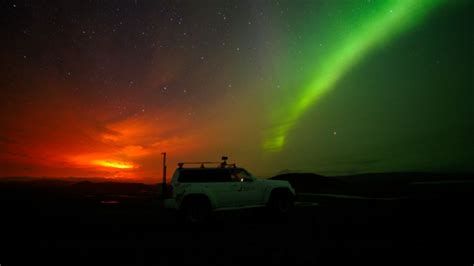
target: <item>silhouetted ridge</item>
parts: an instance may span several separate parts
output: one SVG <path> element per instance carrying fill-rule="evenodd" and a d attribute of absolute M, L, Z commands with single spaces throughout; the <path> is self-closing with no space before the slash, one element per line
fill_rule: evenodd
<path fill-rule="evenodd" d="M 422 193 L 426 194 L 428 190 L 438 194 L 446 193 L 453 194 L 457 191 L 461 192 L 473 186 L 474 180 L 474 175 L 470 174 L 452 174 L 400 172 L 401 173 L 374 173 L 340 176 L 327 177 L 311 173 L 287 173 L 278 175 L 271 178 L 277 180 L 284 180 L 289 181 L 297 193 L 313 193 L 330 194 L 347 195 L 367 197 L 388 197 L 411 196 Z"/>
<path fill-rule="evenodd" d="M 153 190 L 153 186 L 148 185 L 141 183 L 128 183 L 110 182 L 106 182 L 96 183 L 88 181 L 83 181 L 71 185 L 71 191 L 76 193 L 85 194 L 114 194 L 133 195 L 137 195 L 150 192 Z"/>
<path fill-rule="evenodd" d="M 312 173 L 286 173 L 275 176 L 269 179 L 278 180 L 285 180 L 289 182 L 295 190 L 299 193 L 323 193 L 340 192 L 344 191 L 345 186 L 344 182 L 337 178 L 324 176 Z"/>

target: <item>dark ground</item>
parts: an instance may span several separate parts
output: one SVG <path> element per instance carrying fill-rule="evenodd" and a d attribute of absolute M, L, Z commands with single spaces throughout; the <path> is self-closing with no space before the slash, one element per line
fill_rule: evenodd
<path fill-rule="evenodd" d="M 160 201 L 152 189 L 148 191 L 139 185 L 133 185 L 143 193 L 127 195 L 109 195 L 99 189 L 89 195 L 91 183 L 83 183 L 78 187 L 48 185 L 44 186 L 10 182 L 0 184 L 0 199 L 1 217 L 0 238 L 1 244 L 0 265 L 89 265 L 93 264 L 110 265 L 168 265 L 172 264 L 205 265 L 279 264 L 283 265 L 310 264 L 353 264 L 360 260 L 380 265 L 392 264 L 397 265 L 417 264 L 422 265 L 471 265 L 474 261 L 473 244 L 472 189 L 464 192 L 442 193 L 397 199 L 359 199 L 312 196 L 309 200 L 319 202 L 319 206 L 299 206 L 288 220 L 273 220 L 256 210 L 219 214 L 210 225 L 194 228 L 177 223 L 173 214 L 163 209 Z"/>

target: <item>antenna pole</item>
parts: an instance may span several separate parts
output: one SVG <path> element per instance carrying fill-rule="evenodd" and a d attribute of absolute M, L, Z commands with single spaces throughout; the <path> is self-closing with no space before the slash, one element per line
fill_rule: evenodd
<path fill-rule="evenodd" d="M 162 186 L 162 192 L 163 196 L 165 196 L 166 190 L 166 167 L 167 169 L 166 162 L 166 152 L 164 152 L 162 153 L 163 157 L 163 169 Z"/>

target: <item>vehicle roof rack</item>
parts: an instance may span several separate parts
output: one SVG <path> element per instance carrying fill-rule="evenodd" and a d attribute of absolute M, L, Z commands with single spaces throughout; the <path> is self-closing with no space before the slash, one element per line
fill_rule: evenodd
<path fill-rule="evenodd" d="M 227 163 L 228 156 L 223 156 L 222 159 L 224 161 L 220 162 L 179 162 L 178 165 L 179 168 L 184 168 L 182 167 L 186 164 L 196 165 L 200 165 L 200 168 L 205 168 L 205 165 L 213 164 L 214 165 L 219 165 L 218 168 L 235 168 L 237 167 L 235 163 Z"/>

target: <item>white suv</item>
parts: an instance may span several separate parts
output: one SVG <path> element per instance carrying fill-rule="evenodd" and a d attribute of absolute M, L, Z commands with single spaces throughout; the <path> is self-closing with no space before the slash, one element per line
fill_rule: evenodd
<path fill-rule="evenodd" d="M 273 214 L 280 215 L 285 215 L 289 213 L 293 206 L 295 191 L 287 181 L 258 179 L 244 169 L 233 164 L 226 164 L 227 157 L 223 157 L 223 162 L 218 162 L 178 163 L 179 167 L 175 171 L 171 180 L 171 190 L 169 194 L 171 198 L 165 199 L 164 203 L 166 208 L 177 210 L 182 213 L 186 221 L 193 223 L 203 222 L 208 219 L 212 212 L 217 211 L 261 207 L 267 207 Z M 188 164 L 200 164 L 200 167 L 196 167 L 184 168 Z M 204 167 L 209 164 L 220 164 L 216 167 Z"/>

